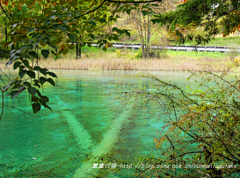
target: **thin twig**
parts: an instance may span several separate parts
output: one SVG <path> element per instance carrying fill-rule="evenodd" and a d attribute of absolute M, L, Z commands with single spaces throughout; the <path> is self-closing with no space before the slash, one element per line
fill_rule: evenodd
<path fill-rule="evenodd" d="M 0 1 L 0 6 L 3 11 L 9 20 L 10 22 L 11 19 L 10 18 L 3 7 L 1 2 Z"/>

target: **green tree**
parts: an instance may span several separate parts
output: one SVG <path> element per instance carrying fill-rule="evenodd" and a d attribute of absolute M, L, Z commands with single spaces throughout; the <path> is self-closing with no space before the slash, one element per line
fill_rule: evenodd
<path fill-rule="evenodd" d="M 141 43 L 142 53 L 142 58 L 149 58 L 150 45 L 150 41 L 154 33 L 157 30 L 158 26 L 153 24 L 151 20 L 154 13 L 155 13 L 153 7 L 150 5 L 152 4 L 143 4 L 139 6 L 138 5 L 135 7 L 133 12 L 131 12 L 131 14 L 130 18 L 132 19 L 134 26 L 135 24 L 134 28 L 138 31 Z M 130 11 L 129 14 L 130 16 Z"/>
<path fill-rule="evenodd" d="M 185 35 L 186 28 L 191 28 L 199 26 L 203 26 L 206 33 L 206 36 L 201 35 L 197 35 L 195 38 L 196 44 L 207 43 L 215 35 L 221 32 L 224 37 L 238 30 L 239 32 L 240 18 L 240 11 L 239 7 L 240 3 L 238 0 L 229 0 L 225 1 L 221 0 L 190 0 L 188 1 L 184 1 L 185 3 L 180 4 L 175 11 L 172 11 L 168 13 L 161 14 L 155 15 L 156 18 L 152 20 L 155 24 L 157 22 L 163 24 L 167 24 L 170 32 L 174 35 L 177 36 L 180 43 L 184 43 L 187 40 L 193 40 L 193 35 L 189 34 Z"/>
<path fill-rule="evenodd" d="M 240 94 L 239 77 L 229 79 L 226 72 L 217 75 L 211 72 L 203 72 L 199 73 L 193 73 L 188 80 L 193 79 L 192 83 L 195 87 L 186 89 L 175 84 L 163 81 L 156 76 L 148 75 L 142 75 L 143 78 L 148 78 L 151 83 L 148 88 L 156 90 L 144 90 L 140 87 L 141 92 L 129 91 L 134 85 L 123 84 L 118 86 L 125 88 L 121 89 L 124 98 L 127 94 L 130 96 L 134 95 L 144 99 L 145 105 L 149 102 L 155 102 L 160 106 L 158 112 L 161 112 L 167 120 L 167 124 L 162 127 L 159 138 L 155 138 L 156 145 L 160 150 L 160 155 L 157 157 L 151 155 L 142 162 L 155 165 L 153 167 L 140 170 L 136 169 L 138 177 L 147 175 L 161 177 L 167 176 L 184 177 L 226 177 L 239 176 L 240 153 L 239 146 L 239 110 Z M 193 34 L 185 34 L 185 29 L 200 26 L 204 26 L 205 30 L 204 36 L 198 35 L 194 37 L 197 44 L 206 43 L 215 35 L 220 32 L 220 26 L 224 36 L 239 30 L 240 18 L 239 7 L 240 1 L 205 0 L 201 1 L 195 0 L 189 0 L 178 6 L 177 10 L 163 14 L 159 14 L 152 20 L 154 23 L 167 24 L 170 32 L 178 37 L 179 43 L 183 43 L 187 40 L 193 40 Z M 170 165 L 169 169 L 158 169 L 165 165 Z M 171 167 L 174 165 L 180 165 L 177 167 Z"/>
<path fill-rule="evenodd" d="M 41 108 L 41 105 L 51 110 L 51 109 L 47 104 L 50 99 L 46 96 L 42 95 L 39 89 L 42 88 L 45 83 L 49 83 L 55 86 L 55 83 L 53 79 L 57 77 L 56 74 L 38 66 L 37 60 L 41 57 L 47 58 L 51 54 L 57 57 L 62 54 L 65 55 L 75 47 L 69 43 L 80 39 L 81 46 L 83 46 L 81 37 L 82 33 L 86 33 L 87 36 L 93 40 L 96 39 L 92 31 L 88 30 L 93 26 L 90 25 L 97 25 L 101 28 L 100 24 L 104 24 L 108 21 L 103 17 L 108 16 L 109 21 L 118 19 L 117 18 L 116 12 L 125 12 L 130 8 L 130 4 L 134 4 L 157 1 L 156 0 L 144 1 L 124 1 L 102 0 L 87 1 L 71 0 L 59 0 L 55 1 L 51 0 L 44 1 L 36 0 L 16 0 L 10 1 L 6 0 L 2 0 L 0 4 L 2 12 L 8 20 L 6 28 L 11 29 L 5 37 L 10 39 L 3 46 L 7 48 L 10 47 L 12 48 L 9 55 L 11 59 L 7 62 L 7 66 L 13 64 L 13 68 L 19 70 L 19 76 L 8 84 L 4 84 L 1 89 L 2 95 L 2 112 L 3 114 L 4 102 L 4 94 L 7 90 L 12 98 L 16 97 L 25 90 L 28 91 L 30 100 L 31 101 L 34 113 L 38 112 Z M 114 28 L 115 33 L 104 35 L 104 38 L 98 40 L 99 47 L 103 46 L 103 51 L 107 49 L 107 46 L 104 46 L 110 39 L 117 39 L 118 35 L 125 34 L 130 35 L 129 30 Z M 15 11 L 20 15 L 14 15 Z M 109 13 L 109 5 L 111 9 Z"/>

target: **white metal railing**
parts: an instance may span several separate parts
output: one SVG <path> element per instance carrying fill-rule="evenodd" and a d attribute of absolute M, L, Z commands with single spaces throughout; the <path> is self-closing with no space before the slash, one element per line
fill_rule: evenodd
<path fill-rule="evenodd" d="M 187 46 L 189 45 L 181 46 L 175 46 L 171 45 L 173 46 L 151 46 L 150 50 L 151 49 L 165 49 L 179 51 L 191 51 L 208 52 L 221 52 L 225 53 L 230 51 L 235 50 L 239 52 L 240 52 L 240 48 L 231 49 L 226 47 L 210 46 Z M 133 49 L 137 49 L 141 48 L 141 44 L 137 44 L 123 43 L 110 43 L 112 44 L 114 48 L 122 48 Z M 99 45 L 97 44 L 93 44 L 91 45 L 96 47 Z"/>

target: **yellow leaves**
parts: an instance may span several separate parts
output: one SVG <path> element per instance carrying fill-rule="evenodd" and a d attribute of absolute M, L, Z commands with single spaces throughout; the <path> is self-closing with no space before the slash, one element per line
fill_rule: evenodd
<path fill-rule="evenodd" d="M 45 47 L 46 45 L 46 43 L 43 43 L 42 41 L 40 42 L 41 46 Z"/>
<path fill-rule="evenodd" d="M 69 26 L 73 26 L 71 25 L 75 23 L 71 22 L 70 21 Z"/>
<path fill-rule="evenodd" d="M 176 127 L 174 126 L 170 128 L 169 131 L 170 132 L 174 131 Z"/>
<path fill-rule="evenodd" d="M 60 50 L 64 49 L 65 47 L 65 45 L 61 45 Z"/>
<path fill-rule="evenodd" d="M 107 42 L 107 43 L 104 47 L 108 48 L 109 47 L 113 47 L 113 45 L 112 44 Z"/>

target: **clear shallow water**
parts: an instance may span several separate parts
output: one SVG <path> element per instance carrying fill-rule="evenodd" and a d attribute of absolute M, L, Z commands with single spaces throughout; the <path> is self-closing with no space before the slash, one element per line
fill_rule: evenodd
<path fill-rule="evenodd" d="M 59 87 L 55 87 L 46 86 L 44 90 L 45 94 L 50 97 L 50 102 L 53 112 L 44 109 L 34 116 L 25 115 L 15 109 L 6 109 L 0 125 L 0 177 L 29 177 L 33 176 L 40 177 L 74 177 L 85 174 L 89 177 L 91 174 L 100 175 L 98 171 L 84 165 L 82 161 L 90 155 L 98 156 L 98 154 L 112 153 L 114 158 L 124 162 L 133 163 L 142 156 L 151 152 L 155 154 L 161 154 L 155 147 L 154 138 L 162 125 L 164 125 L 164 117 L 158 117 L 150 114 L 144 109 L 140 108 L 140 102 L 136 101 L 129 105 L 129 100 L 116 100 L 116 95 L 109 95 L 109 93 L 116 92 L 116 88 L 109 84 L 115 82 L 117 78 L 122 81 L 135 82 L 142 82 L 141 79 L 137 79 L 132 77 L 120 78 L 125 75 L 134 75 L 140 72 L 130 71 L 57 71 L 59 79 L 55 82 Z M 168 81 L 173 81 L 185 85 L 183 81 L 189 76 L 189 73 L 171 72 L 150 72 L 157 75 L 162 79 Z M 6 100 L 6 105 L 13 105 L 32 114 L 30 103 L 26 98 L 20 101 L 16 100 Z M 147 110 L 156 114 L 158 106 L 150 105 Z M 114 177 L 119 177 L 126 173 L 126 175 L 131 174 L 123 170 Z"/>

